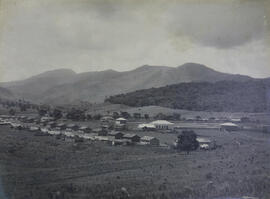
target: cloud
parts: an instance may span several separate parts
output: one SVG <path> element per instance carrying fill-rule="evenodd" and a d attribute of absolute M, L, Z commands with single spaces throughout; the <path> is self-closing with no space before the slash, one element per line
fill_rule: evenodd
<path fill-rule="evenodd" d="M 210 46 L 218 48 L 230 48 L 242 45 L 250 41 L 263 38 L 267 31 L 267 28 L 265 22 L 265 16 L 263 4 L 255 3 L 242 3 L 238 4 L 226 3 L 218 3 L 214 4 L 205 4 L 201 5 L 197 4 L 177 4 L 172 7 L 170 13 L 170 22 L 168 26 L 174 37 L 181 37 L 184 35 L 188 36 L 193 41 L 205 46 Z"/>
<path fill-rule="evenodd" d="M 205 3 L 193 0 L 158 0 L 154 1 L 140 0 L 18 0 L 0 0 L 5 3 L 0 8 L 5 12 L 0 12 L 0 72 L 2 76 L 0 80 L 4 81 L 24 78 L 44 71 L 59 68 L 70 68 L 79 72 L 94 70 L 102 70 L 112 68 L 118 70 L 129 70 L 144 64 L 176 66 L 193 61 L 209 65 L 219 70 L 262 76 L 269 74 L 268 69 L 269 46 L 264 40 L 269 32 L 268 16 L 265 11 L 265 7 L 263 3 L 251 1 L 238 3 L 232 0 L 222 0 L 218 2 L 210 0 Z M 265 75 L 254 70 L 254 65 L 260 65 L 260 71 L 266 71 Z M 259 46 L 257 51 L 252 51 L 252 47 Z M 237 70 L 230 69 L 235 66 Z M 228 64 L 227 60 L 231 60 Z"/>

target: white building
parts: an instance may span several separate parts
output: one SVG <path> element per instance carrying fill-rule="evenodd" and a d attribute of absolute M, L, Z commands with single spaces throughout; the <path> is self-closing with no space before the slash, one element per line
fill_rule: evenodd
<path fill-rule="evenodd" d="M 143 136 L 140 141 L 141 141 L 141 143 L 153 146 L 159 146 L 160 144 L 160 143 L 159 139 L 155 138 L 156 137 L 147 136 Z"/>
<path fill-rule="evenodd" d="M 168 122 L 170 121 L 162 120 L 157 120 L 152 122 L 149 124 L 153 124 L 154 125 L 156 129 L 163 130 L 169 130 L 173 129 L 174 123 Z"/>
<path fill-rule="evenodd" d="M 228 123 L 224 123 L 220 125 L 221 130 L 231 131 L 235 131 L 239 129 L 239 126 L 233 123 L 229 122 Z"/>
<path fill-rule="evenodd" d="M 118 118 L 117 120 L 116 118 L 115 124 L 121 124 L 119 125 L 123 124 L 126 124 L 127 122 L 128 121 L 124 118 Z"/>

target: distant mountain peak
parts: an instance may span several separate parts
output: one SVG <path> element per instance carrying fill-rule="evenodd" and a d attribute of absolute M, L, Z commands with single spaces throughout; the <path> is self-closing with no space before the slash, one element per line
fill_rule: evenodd
<path fill-rule="evenodd" d="M 159 69 L 157 70 L 164 69 L 168 69 L 172 67 L 164 66 L 158 66 L 148 65 L 144 65 L 142 66 L 141 66 L 135 69 L 134 71 L 143 71 L 154 70 Z"/>
<path fill-rule="evenodd" d="M 189 62 L 187 63 L 186 63 L 182 65 L 178 66 L 178 68 L 192 69 L 199 70 L 203 69 L 212 70 L 214 71 L 215 70 L 202 64 L 190 62 Z"/>
<path fill-rule="evenodd" d="M 68 74 L 73 75 L 74 75 L 77 73 L 75 72 L 71 69 L 63 68 L 59 68 L 61 69 L 50 70 L 39 74 L 32 77 L 40 77 L 44 76 L 57 75 L 70 75 Z"/>

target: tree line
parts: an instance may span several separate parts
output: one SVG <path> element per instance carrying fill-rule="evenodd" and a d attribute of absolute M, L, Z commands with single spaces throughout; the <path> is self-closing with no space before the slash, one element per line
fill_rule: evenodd
<path fill-rule="evenodd" d="M 270 83 L 266 80 L 251 80 L 246 82 L 222 81 L 214 83 L 202 82 L 183 83 L 157 88 L 153 88 L 112 96 L 106 99 L 105 102 L 109 102 L 115 104 L 122 104 L 135 107 L 154 105 L 178 109 L 182 109 L 196 111 L 205 111 L 228 112 L 264 112 L 269 111 L 270 103 Z"/>

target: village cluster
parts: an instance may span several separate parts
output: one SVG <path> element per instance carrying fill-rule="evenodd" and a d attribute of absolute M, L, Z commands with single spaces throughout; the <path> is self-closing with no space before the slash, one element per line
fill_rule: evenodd
<path fill-rule="evenodd" d="M 84 126 L 72 123 L 57 122 L 53 117 L 43 117 L 39 118 L 22 116 L 18 116 L 0 115 L 0 125 L 6 125 L 18 130 L 28 130 L 32 132 L 36 132 L 36 135 L 54 135 L 58 136 L 62 135 L 68 138 L 85 139 L 108 142 L 112 145 L 129 145 L 134 144 L 147 145 L 158 146 L 161 144 L 157 138 L 149 136 L 145 136 L 141 137 L 136 134 L 130 133 L 123 133 L 128 131 L 127 124 L 127 120 L 123 118 L 119 118 L 115 120 L 111 117 L 107 116 L 100 118 L 100 124 L 101 122 L 100 128 L 93 129 L 88 126 Z"/>
<path fill-rule="evenodd" d="M 53 117 L 45 116 L 42 117 L 38 116 L 35 117 L 10 115 L 0 115 L 0 125 L 6 125 L 19 130 L 28 130 L 40 136 L 45 135 L 54 135 L 60 137 L 62 136 L 66 139 L 73 139 L 77 141 L 82 141 L 85 139 L 96 141 L 101 141 L 106 142 L 113 146 L 118 145 L 141 145 L 160 146 L 167 147 L 169 146 L 163 143 L 156 137 L 146 135 L 142 136 L 135 133 L 134 128 L 130 128 L 129 121 L 123 117 L 116 118 L 116 119 L 111 116 L 104 116 L 99 119 L 99 128 L 93 128 L 89 125 L 72 123 L 64 120 L 57 120 Z M 189 129 L 188 126 L 176 124 L 166 120 L 156 120 L 147 123 L 139 122 L 134 124 L 136 125 L 135 129 L 138 131 L 151 131 L 159 133 L 174 133 L 179 134 L 182 130 Z M 232 122 L 226 122 L 224 123 L 219 123 L 217 127 L 221 131 L 236 131 L 242 127 Z M 200 149 L 209 149 L 216 143 L 208 138 L 200 137 L 196 137 Z M 179 140 L 176 139 L 174 143 L 171 143 L 174 147 Z"/>

